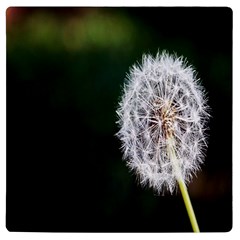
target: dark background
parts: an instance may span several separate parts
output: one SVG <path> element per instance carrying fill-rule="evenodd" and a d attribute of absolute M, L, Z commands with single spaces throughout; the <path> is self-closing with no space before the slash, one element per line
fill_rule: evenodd
<path fill-rule="evenodd" d="M 232 227 L 232 11 L 228 8 L 164 8 L 160 7 L 104 8 L 12 8 L 6 10 L 7 44 L 7 187 L 6 226 L 9 231 L 112 232 L 184 232 L 192 230 L 180 193 L 173 195 L 158 196 L 150 189 L 139 186 L 134 175 L 130 173 L 122 160 L 121 143 L 114 135 L 118 130 L 115 111 L 121 95 L 121 89 L 126 73 L 134 62 L 141 61 L 142 53 L 151 53 L 155 55 L 157 51 L 165 49 L 172 53 L 185 56 L 196 69 L 208 94 L 212 117 L 209 126 L 209 146 L 202 169 L 188 187 L 201 232 L 223 232 L 230 231 Z"/>

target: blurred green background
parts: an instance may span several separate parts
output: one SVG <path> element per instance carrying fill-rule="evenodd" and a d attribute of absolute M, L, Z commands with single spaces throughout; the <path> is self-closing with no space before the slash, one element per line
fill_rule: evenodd
<path fill-rule="evenodd" d="M 114 134 L 118 131 L 115 112 L 119 101 L 124 80 L 130 66 L 140 60 L 143 53 L 154 54 L 165 49 L 170 52 L 185 56 L 196 69 L 208 94 L 212 117 L 210 122 L 209 145 L 202 171 L 198 173 L 189 186 L 189 191 L 201 231 L 210 232 L 223 232 L 230 231 L 232 226 L 232 11 L 228 8 L 168 8 L 164 7 L 80 8 L 43 8 L 11 7 L 6 10 L 7 56 L 7 197 L 6 228 L 11 231 L 131 232 L 179 232 L 192 231 L 188 217 L 180 194 L 158 196 L 150 189 L 140 187 L 134 175 L 130 173 L 122 160 L 121 144 Z"/>

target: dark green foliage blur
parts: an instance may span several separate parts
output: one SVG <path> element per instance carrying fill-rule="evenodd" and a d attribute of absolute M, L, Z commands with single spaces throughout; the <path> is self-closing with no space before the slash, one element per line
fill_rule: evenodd
<path fill-rule="evenodd" d="M 156 53 L 163 50 L 185 56 L 195 68 L 208 94 L 212 117 L 209 126 L 209 146 L 202 170 L 188 187 L 201 232 L 223 232 L 230 231 L 232 226 L 232 78 L 232 11 L 228 8 L 140 8 L 15 8 L 11 7 L 6 10 L 7 50 L 7 206 L 6 225 L 8 230 L 13 231 L 130 232 L 179 232 L 192 231 L 180 193 L 173 195 L 158 196 L 150 189 L 140 187 L 134 175 L 130 173 L 122 160 L 121 144 L 114 134 L 118 131 L 116 111 L 121 94 L 123 83 L 130 66 L 137 62 L 141 62 L 142 53 Z"/>

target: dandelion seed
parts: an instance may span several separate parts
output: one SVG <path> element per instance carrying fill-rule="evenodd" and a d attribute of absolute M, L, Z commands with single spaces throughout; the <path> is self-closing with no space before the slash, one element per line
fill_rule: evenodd
<path fill-rule="evenodd" d="M 142 185 L 152 187 L 158 194 L 162 194 L 167 190 L 174 193 L 178 182 L 181 189 L 180 181 L 184 184 L 188 183 L 199 168 L 203 160 L 203 153 L 206 147 L 206 133 L 205 135 L 206 124 L 209 118 L 208 109 L 205 93 L 196 76 L 195 72 L 191 66 L 187 65 L 187 61 L 182 57 L 171 55 L 164 51 L 161 54 L 157 53 L 156 57 L 149 55 L 143 55 L 142 64 L 137 64 L 132 67 L 124 85 L 124 93 L 117 112 L 119 118 L 118 122 L 120 129 L 117 135 L 121 140 L 124 153 L 124 157 L 130 169 L 136 173 Z"/>

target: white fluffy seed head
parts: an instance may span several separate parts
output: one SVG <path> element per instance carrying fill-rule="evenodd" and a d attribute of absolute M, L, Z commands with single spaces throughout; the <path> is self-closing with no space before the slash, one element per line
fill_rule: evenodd
<path fill-rule="evenodd" d="M 148 185 L 154 189 L 159 195 L 168 189 L 172 194 L 176 187 L 176 177 L 172 163 L 169 158 L 169 154 L 167 149 L 168 139 L 174 139 L 174 148 L 183 179 L 187 184 L 199 168 L 203 160 L 203 154 L 206 147 L 206 124 L 209 118 L 208 108 L 204 89 L 200 85 L 193 68 L 189 66 L 184 58 L 170 55 L 165 51 L 155 57 L 148 55 L 143 55 L 142 64 L 135 65 L 130 69 L 130 73 L 127 77 L 124 87 L 124 92 L 117 111 L 117 114 L 119 118 L 118 122 L 120 129 L 117 135 L 121 140 L 125 159 L 129 168 L 135 172 L 143 186 Z"/>

